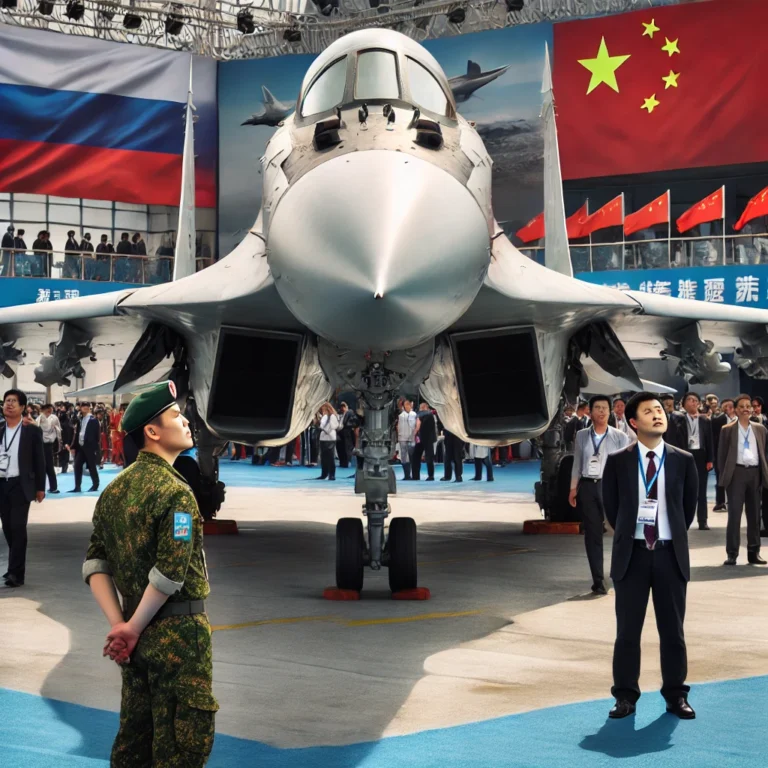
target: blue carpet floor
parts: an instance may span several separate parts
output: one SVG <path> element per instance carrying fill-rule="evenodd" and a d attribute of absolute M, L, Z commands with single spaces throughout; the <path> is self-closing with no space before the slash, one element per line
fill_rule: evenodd
<path fill-rule="evenodd" d="M 767 765 L 768 733 L 761 723 L 768 697 L 768 676 L 693 686 L 690 699 L 698 714 L 696 721 L 683 722 L 665 713 L 662 698 L 656 693 L 646 694 L 639 703 L 637 716 L 614 722 L 605 718 L 611 702 L 604 700 L 561 706 L 462 726 L 344 746 L 280 750 L 258 742 L 218 735 L 208 768 L 340 768 L 394 766 L 401 768 L 454 768 L 472 766 L 487 768 L 596 768 L 620 765 L 624 768 L 739 768 Z M 0 764 L 5 768 L 91 768 L 107 766 L 110 747 L 118 725 L 117 714 L 0 689 Z"/>

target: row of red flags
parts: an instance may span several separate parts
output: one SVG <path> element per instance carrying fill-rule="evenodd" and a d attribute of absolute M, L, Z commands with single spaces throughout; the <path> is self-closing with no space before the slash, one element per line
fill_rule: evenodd
<path fill-rule="evenodd" d="M 587 214 L 587 202 L 566 220 L 568 239 L 586 238 L 596 231 L 609 227 L 623 226 L 625 237 L 652 226 L 670 222 L 670 190 L 639 210 L 625 216 L 623 193 L 592 214 Z M 725 218 L 725 185 L 690 208 L 676 220 L 677 230 L 682 233 L 699 224 Z M 750 200 L 739 220 L 733 227 L 738 232 L 750 220 L 763 215 L 768 215 L 768 186 Z M 516 233 L 517 237 L 525 243 L 545 237 L 543 212 L 533 219 Z"/>

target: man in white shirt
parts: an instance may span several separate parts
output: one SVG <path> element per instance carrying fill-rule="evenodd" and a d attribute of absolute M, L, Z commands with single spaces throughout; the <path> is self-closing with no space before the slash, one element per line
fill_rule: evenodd
<path fill-rule="evenodd" d="M 615 586 L 617 630 L 613 661 L 614 684 L 611 691 L 617 702 L 608 715 L 612 718 L 622 718 L 634 713 L 640 693 L 640 640 L 649 597 L 652 593 L 660 644 L 663 686 L 661 692 L 667 703 L 667 711 L 683 719 L 692 719 L 696 714 L 687 702 L 687 654 L 683 629 L 687 586 L 691 574 L 687 532 L 697 512 L 698 478 L 693 456 L 664 442 L 663 436 L 667 428 L 667 416 L 656 394 L 641 392 L 631 398 L 626 409 L 627 419 L 637 435 L 637 442 L 609 456 L 603 474 L 603 501 L 607 520 L 614 529 L 611 575 Z"/>
<path fill-rule="evenodd" d="M 411 462 L 415 446 L 415 440 L 417 420 L 417 415 L 413 410 L 413 406 L 412 402 L 408 400 L 403 400 L 403 410 L 398 417 L 397 428 L 400 458 L 403 469 L 403 480 L 411 480 Z"/>
<path fill-rule="evenodd" d="M 603 555 L 603 528 L 604 514 L 602 498 L 602 475 L 608 455 L 627 446 L 631 440 L 626 434 L 608 424 L 610 412 L 610 399 L 603 395 L 596 395 L 590 401 L 590 411 L 593 423 L 591 427 L 581 430 L 576 434 L 569 500 L 572 507 L 579 505 L 583 523 L 585 546 L 592 578 L 592 592 L 602 595 L 607 594 L 604 582 Z"/>
<path fill-rule="evenodd" d="M 613 411 L 608 422 L 610 426 L 622 432 L 633 441 L 635 438 L 635 433 L 629 425 L 625 417 L 626 401 L 620 396 L 613 399 Z"/>
<path fill-rule="evenodd" d="M 41 429 L 43 434 L 43 444 L 45 459 L 46 470 L 49 486 L 49 493 L 58 495 L 57 480 L 55 469 L 55 447 L 57 442 L 61 442 L 62 433 L 59 419 L 53 412 L 53 407 L 51 403 L 47 403 L 42 406 L 41 413 L 36 422 Z"/>
<path fill-rule="evenodd" d="M 720 481 L 719 458 L 719 438 L 722 428 L 736 420 L 735 409 L 735 401 L 730 398 L 725 398 L 720 405 L 720 410 L 717 415 L 713 416 L 710 421 L 713 440 L 713 446 L 715 462 L 716 482 L 716 501 L 712 512 L 727 512 L 725 490 Z"/>

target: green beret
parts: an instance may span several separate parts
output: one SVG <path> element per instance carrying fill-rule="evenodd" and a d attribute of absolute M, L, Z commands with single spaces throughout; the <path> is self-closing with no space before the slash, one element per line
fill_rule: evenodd
<path fill-rule="evenodd" d="M 176 387 L 172 381 L 164 381 L 150 386 L 142 390 L 129 404 L 122 418 L 122 430 L 129 433 L 141 428 L 176 403 Z"/>

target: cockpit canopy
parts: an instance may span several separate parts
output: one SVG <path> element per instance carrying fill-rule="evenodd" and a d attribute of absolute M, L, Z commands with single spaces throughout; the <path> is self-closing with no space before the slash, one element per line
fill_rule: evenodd
<path fill-rule="evenodd" d="M 452 121 L 456 119 L 455 103 L 446 78 L 436 60 L 421 46 L 405 36 L 390 30 L 369 29 L 347 35 L 325 50 L 311 66 L 305 78 L 297 107 L 297 115 L 300 120 L 313 119 L 336 108 L 358 103 L 389 103 L 409 108 L 417 107 L 435 117 Z"/>

